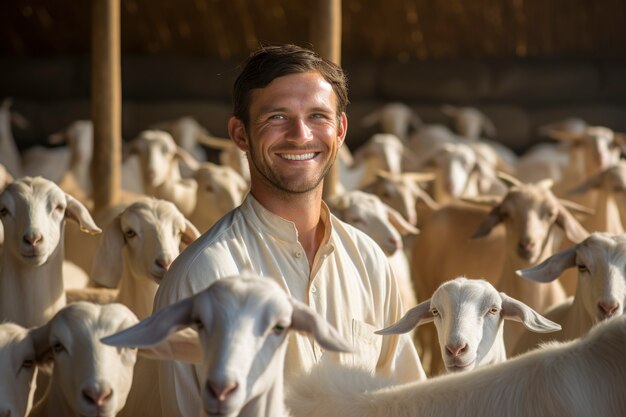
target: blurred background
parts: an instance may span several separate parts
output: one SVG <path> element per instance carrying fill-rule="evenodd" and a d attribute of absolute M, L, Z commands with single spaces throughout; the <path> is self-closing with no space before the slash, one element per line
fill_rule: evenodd
<path fill-rule="evenodd" d="M 388 102 L 402 102 L 414 109 L 424 122 L 449 124 L 451 119 L 441 112 L 441 105 L 475 106 L 488 115 L 498 129 L 495 139 L 520 153 L 538 140 L 537 126 L 566 117 L 579 117 L 592 124 L 626 131 L 626 3 L 622 0 L 387 0 L 383 1 L 345 0 L 341 2 L 341 62 L 350 80 L 349 132 L 347 145 L 355 149 L 377 129 L 359 122 L 374 109 Z M 310 34 L 311 21 L 316 18 L 317 0 L 121 0 L 120 27 L 122 90 L 122 138 L 130 140 L 151 123 L 191 115 L 215 135 L 226 136 L 226 121 L 231 111 L 230 90 L 240 62 L 260 44 L 287 42 L 314 47 Z M 77 118 L 90 117 L 90 62 L 92 18 L 91 1 L 53 0 L 14 0 L 0 2 L 0 97 L 13 97 L 13 108 L 31 122 L 28 128 L 13 131 L 20 150 L 34 145 Z"/>

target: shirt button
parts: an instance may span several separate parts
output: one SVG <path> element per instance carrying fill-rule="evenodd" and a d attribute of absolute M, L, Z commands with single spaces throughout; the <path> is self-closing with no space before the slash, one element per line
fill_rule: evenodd
<path fill-rule="evenodd" d="M 311 291 L 312 293 L 316 293 L 317 290 L 315 286 L 311 286 Z"/>
<path fill-rule="evenodd" d="M 304 254 L 300 251 L 297 251 L 295 254 L 296 258 L 301 258 L 303 255 Z"/>

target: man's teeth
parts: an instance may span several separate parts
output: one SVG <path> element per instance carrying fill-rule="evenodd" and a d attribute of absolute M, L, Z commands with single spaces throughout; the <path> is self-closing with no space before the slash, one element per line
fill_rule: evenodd
<path fill-rule="evenodd" d="M 300 154 L 298 155 L 292 154 L 281 154 L 281 157 L 285 159 L 292 160 L 305 160 L 312 159 L 315 155 L 315 153 L 308 153 L 304 154 Z"/>

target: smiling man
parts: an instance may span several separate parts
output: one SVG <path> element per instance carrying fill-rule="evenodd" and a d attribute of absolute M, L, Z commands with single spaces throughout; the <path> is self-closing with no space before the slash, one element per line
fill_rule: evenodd
<path fill-rule="evenodd" d="M 200 291 L 218 278 L 239 274 L 247 269 L 276 281 L 293 297 L 305 303 L 335 326 L 344 337 L 352 342 L 354 354 L 326 353 L 310 336 L 294 334 L 290 337 L 286 362 L 286 377 L 309 369 L 324 357 L 337 362 L 364 367 L 402 382 L 425 378 L 423 369 L 409 335 L 379 337 L 373 331 L 388 326 L 401 318 L 403 311 L 394 275 L 382 250 L 366 235 L 332 215 L 322 199 L 323 181 L 345 139 L 347 130 L 346 108 L 348 101 L 345 75 L 339 67 L 321 58 L 312 51 L 292 45 L 263 47 L 249 57 L 234 85 L 234 114 L 227 123 L 230 137 L 239 148 L 246 152 L 250 168 L 250 192 L 240 207 L 230 212 L 190 246 L 175 260 L 157 292 L 155 311 Z M 201 390 L 210 390 L 205 395 L 219 395 L 200 383 L 200 368 L 177 362 L 162 362 L 159 374 L 164 416 L 196 416 L 201 404 Z M 238 370 L 232 369 L 234 379 Z"/>

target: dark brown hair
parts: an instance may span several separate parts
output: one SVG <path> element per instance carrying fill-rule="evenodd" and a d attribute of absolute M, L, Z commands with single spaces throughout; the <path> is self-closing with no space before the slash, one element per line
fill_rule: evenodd
<path fill-rule="evenodd" d="M 347 79 L 342 69 L 335 64 L 320 57 L 314 51 L 290 44 L 275 46 L 265 46 L 251 53 L 243 65 L 243 69 L 235 81 L 233 89 L 233 110 L 234 116 L 243 121 L 247 127 L 249 120 L 250 94 L 252 89 L 264 88 L 276 78 L 290 74 L 314 71 L 319 73 L 326 81 L 330 83 L 337 97 L 337 112 L 338 116 L 345 111 L 348 103 Z"/>

